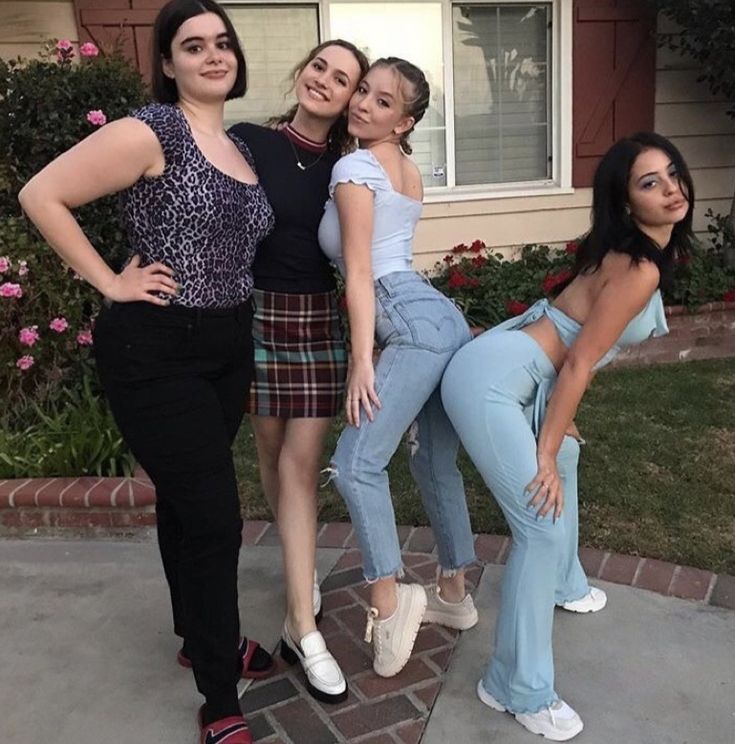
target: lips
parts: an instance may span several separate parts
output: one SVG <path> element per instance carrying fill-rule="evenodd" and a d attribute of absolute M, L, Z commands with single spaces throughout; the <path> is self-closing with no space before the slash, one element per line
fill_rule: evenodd
<path fill-rule="evenodd" d="M 349 119 L 355 122 L 360 124 L 367 125 L 368 123 L 367 121 L 362 118 L 351 112 L 349 114 Z"/>
<path fill-rule="evenodd" d="M 205 77 L 213 79 L 220 79 L 224 77 L 228 74 L 228 70 L 219 70 L 215 71 L 210 71 L 201 74 Z"/>
<path fill-rule="evenodd" d="M 667 206 L 666 209 L 673 211 L 676 211 L 687 205 L 687 203 L 684 199 L 679 201 L 675 202 Z"/>
<path fill-rule="evenodd" d="M 325 94 L 324 94 L 312 87 L 307 86 L 307 91 L 310 96 L 315 99 L 326 102 L 328 100 Z"/>

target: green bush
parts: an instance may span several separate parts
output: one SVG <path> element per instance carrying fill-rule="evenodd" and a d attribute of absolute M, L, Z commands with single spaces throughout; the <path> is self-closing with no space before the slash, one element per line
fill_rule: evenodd
<path fill-rule="evenodd" d="M 564 250 L 555 250 L 546 245 L 529 244 L 522 247 L 518 256 L 508 259 L 501 254 L 489 252 L 482 241 L 476 240 L 471 245 L 461 244 L 454 247 L 435 267 L 430 280 L 438 289 L 455 300 L 471 324 L 487 328 L 524 311 L 528 306 L 541 297 L 553 297 L 570 277 L 577 248 L 576 242 L 568 242 Z M 664 301 L 667 305 L 683 305 L 691 310 L 705 303 L 716 301 L 735 301 L 735 270 L 726 266 L 723 256 L 727 247 L 733 245 L 733 239 L 727 219 L 708 211 L 711 245 L 696 245 L 691 255 L 677 261 L 672 285 L 663 291 Z"/>
<path fill-rule="evenodd" d="M 22 215 L 17 199 L 19 190 L 36 172 L 107 121 L 121 118 L 148 99 L 139 73 L 117 54 L 101 55 L 93 45 L 84 45 L 78 64 L 70 42 L 49 43 L 38 60 L 0 60 L 0 154 L 0 394 L 4 402 L 0 423 L 0 456 L 4 477 L 10 472 L 28 476 L 110 472 L 120 473 L 129 457 L 98 389 L 91 352 L 91 330 L 102 299 L 99 294 L 64 265 Z M 80 224 L 94 245 L 113 267 L 119 267 L 128 250 L 115 196 L 98 200 L 76 211 Z"/>

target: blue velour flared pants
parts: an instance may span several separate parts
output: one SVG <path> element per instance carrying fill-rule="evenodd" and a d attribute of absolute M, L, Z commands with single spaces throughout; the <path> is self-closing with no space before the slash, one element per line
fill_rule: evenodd
<path fill-rule="evenodd" d="M 554 605 L 580 598 L 590 590 L 578 557 L 577 468 L 580 447 L 575 439 L 565 436 L 557 461 L 564 491 L 564 507 L 561 517 L 554 523 L 551 514 L 537 519 L 537 509 L 527 506 L 531 496 L 524 490 L 537 473 L 536 439 L 547 401 L 556 380 L 556 370 L 537 342 L 521 330 L 494 329 L 473 340 L 457 352 L 445 372 L 442 384 L 443 404 L 466 450 L 503 511 L 512 533 L 512 546 L 503 577 L 494 651 L 482 679 L 485 689 L 512 713 L 535 712 L 555 702 L 552 632 Z"/>

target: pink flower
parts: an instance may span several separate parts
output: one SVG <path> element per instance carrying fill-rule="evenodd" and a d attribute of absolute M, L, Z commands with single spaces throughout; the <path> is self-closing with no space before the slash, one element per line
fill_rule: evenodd
<path fill-rule="evenodd" d="M 23 295 L 23 291 L 20 285 L 8 282 L 4 282 L 0 287 L 0 297 L 8 297 L 21 298 Z"/>
<path fill-rule="evenodd" d="M 58 317 L 51 320 L 49 324 L 49 328 L 54 331 L 58 333 L 62 333 L 68 329 L 69 325 L 68 321 L 63 317 Z"/>
<path fill-rule="evenodd" d="M 19 339 L 21 344 L 31 347 L 39 340 L 40 336 L 37 329 L 39 327 L 34 325 L 29 327 L 22 328 L 19 333 Z"/>
<path fill-rule="evenodd" d="M 99 110 L 90 110 L 86 115 L 86 120 L 91 124 L 97 126 L 101 126 L 106 124 L 107 120 L 106 116 L 103 111 Z"/>
<path fill-rule="evenodd" d="M 16 360 L 16 365 L 20 370 L 25 371 L 29 369 L 34 365 L 35 361 L 34 357 L 31 355 L 25 355 Z"/>
<path fill-rule="evenodd" d="M 27 261 L 23 260 L 19 262 L 18 273 L 19 276 L 24 276 L 28 274 L 29 270 L 27 266 Z"/>
<path fill-rule="evenodd" d="M 5 257 L 0 257 L 0 273 L 4 273 L 8 271 L 11 267 L 11 262 L 8 257 L 4 256 Z"/>
<path fill-rule="evenodd" d="M 84 329 L 79 331 L 76 337 L 77 343 L 82 346 L 88 346 L 92 345 L 93 341 L 92 334 L 89 329 Z"/>
<path fill-rule="evenodd" d="M 56 48 L 59 51 L 68 51 L 73 50 L 73 45 L 70 39 L 61 39 L 57 41 Z"/>
<path fill-rule="evenodd" d="M 82 57 L 97 57 L 99 54 L 99 49 L 95 44 L 90 42 L 86 42 L 80 46 L 79 52 Z"/>

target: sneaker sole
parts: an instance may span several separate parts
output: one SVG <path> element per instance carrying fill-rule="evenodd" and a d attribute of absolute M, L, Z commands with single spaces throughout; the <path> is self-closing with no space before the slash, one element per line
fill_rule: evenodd
<path fill-rule="evenodd" d="M 425 624 L 432 623 L 458 630 L 467 630 L 473 627 L 477 624 L 479 618 L 476 611 L 474 615 L 467 618 L 458 619 L 454 616 L 448 613 L 443 613 L 439 611 L 426 610 L 422 622 Z"/>
<path fill-rule="evenodd" d="M 412 592 L 412 610 L 417 607 L 421 608 L 415 627 L 411 631 L 412 634 L 411 641 L 406 654 L 398 659 L 395 663 L 399 665 L 395 672 L 391 666 L 390 671 L 380 671 L 373 665 L 375 673 L 384 678 L 389 678 L 397 675 L 405 666 L 410 658 L 415 643 L 416 637 L 421 626 L 424 613 L 425 613 L 427 601 L 425 591 L 418 595 Z M 416 605 L 416 597 L 420 597 Z"/>
<path fill-rule="evenodd" d="M 591 606 L 587 608 L 583 609 L 578 609 L 571 607 L 566 606 L 565 604 L 557 605 L 560 608 L 568 612 L 579 614 L 586 614 L 598 612 L 605 608 L 607 604 L 607 598 L 601 605 L 597 606 Z"/>

